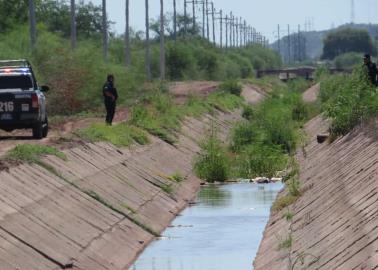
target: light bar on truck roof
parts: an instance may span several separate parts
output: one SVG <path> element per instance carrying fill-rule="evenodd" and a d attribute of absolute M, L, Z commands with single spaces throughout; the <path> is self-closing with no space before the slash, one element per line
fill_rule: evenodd
<path fill-rule="evenodd" d="M 31 66 L 28 60 L 22 59 L 18 60 L 0 60 L 0 69 L 9 68 L 30 68 Z"/>

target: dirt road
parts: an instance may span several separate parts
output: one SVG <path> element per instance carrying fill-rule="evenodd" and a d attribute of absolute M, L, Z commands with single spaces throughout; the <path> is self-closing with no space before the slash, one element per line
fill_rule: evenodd
<path fill-rule="evenodd" d="M 0 131 L 0 156 L 2 156 L 17 145 L 26 143 L 31 144 L 53 145 L 57 145 L 59 140 L 63 137 L 73 133 L 76 130 L 88 127 L 90 124 L 98 122 L 103 122 L 103 118 L 98 117 L 98 118 L 93 117 L 91 118 L 68 118 L 65 120 L 51 126 L 48 137 L 41 140 L 34 140 L 31 135 L 31 130 L 19 130 L 9 133 Z M 174 97 L 176 104 L 183 104 L 192 94 L 200 97 L 204 97 L 217 90 L 219 82 L 203 81 L 201 82 L 186 82 L 172 83 L 170 86 L 170 92 Z M 247 84 L 243 87 L 242 95 L 248 103 L 255 104 L 264 98 L 265 94 L 263 90 L 255 86 Z M 128 108 L 123 107 L 118 109 L 115 118 L 115 123 L 126 121 L 129 117 L 130 112 L 129 112 Z"/>

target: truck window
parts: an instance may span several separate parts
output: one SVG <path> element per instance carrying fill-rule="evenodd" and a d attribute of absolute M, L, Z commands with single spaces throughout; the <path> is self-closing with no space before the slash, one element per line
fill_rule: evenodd
<path fill-rule="evenodd" d="M 10 89 L 17 89 L 28 90 L 32 88 L 33 88 L 32 80 L 31 80 L 30 76 L 24 75 L 18 75 L 16 76 L 0 76 L 0 92 L 1 90 Z"/>

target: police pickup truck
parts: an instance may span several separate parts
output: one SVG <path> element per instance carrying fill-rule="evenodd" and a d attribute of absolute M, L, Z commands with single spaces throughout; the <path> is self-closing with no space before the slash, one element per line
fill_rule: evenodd
<path fill-rule="evenodd" d="M 41 139 L 47 136 L 48 132 L 48 122 L 45 97 L 43 93 L 50 89 L 46 86 L 38 86 L 34 73 L 30 64 L 27 60 L 0 60 L 0 129 L 10 132 L 16 129 L 32 129 L 32 134 L 35 139 Z"/>

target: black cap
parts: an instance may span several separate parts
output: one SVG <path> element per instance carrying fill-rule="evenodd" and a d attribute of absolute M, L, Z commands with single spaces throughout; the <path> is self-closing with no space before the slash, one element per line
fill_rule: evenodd
<path fill-rule="evenodd" d="M 110 81 L 112 79 L 114 79 L 114 75 L 110 74 L 108 75 L 107 76 L 107 80 Z"/>
<path fill-rule="evenodd" d="M 370 59 L 370 57 L 371 59 L 370 54 L 365 54 L 364 57 L 366 59 Z"/>

